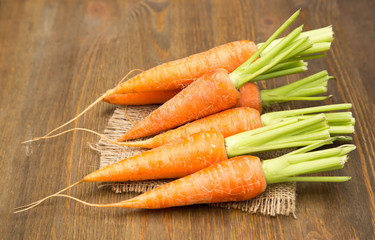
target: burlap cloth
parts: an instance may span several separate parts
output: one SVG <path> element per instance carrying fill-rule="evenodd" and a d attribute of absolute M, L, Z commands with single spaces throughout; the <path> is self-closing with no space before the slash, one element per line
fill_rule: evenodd
<path fill-rule="evenodd" d="M 272 216 L 279 215 L 291 216 L 295 217 L 296 187 L 296 183 L 281 183 L 267 186 L 267 190 L 259 196 L 248 201 L 242 202 L 236 202 L 213 204 L 209 206 L 220 207 L 230 209 L 238 209 L 250 213 L 259 213 Z M 115 140 L 122 135 L 134 125 L 131 121 L 136 122 L 142 119 L 157 107 L 155 106 L 137 106 L 135 107 L 130 106 L 126 107 L 120 107 L 115 110 L 108 123 L 108 127 L 104 130 L 104 134 L 107 138 Z M 96 150 L 100 152 L 100 168 L 141 152 L 148 149 L 142 149 L 130 147 L 124 147 L 112 144 L 102 138 L 95 146 Z M 120 183 L 99 183 L 100 189 L 105 187 L 110 188 L 116 193 L 134 192 L 141 193 L 152 189 L 169 181 L 168 180 L 144 181 Z M 261 159 L 269 159 L 286 153 L 288 150 L 257 154 Z M 126 109 L 127 116 L 124 114 Z"/>

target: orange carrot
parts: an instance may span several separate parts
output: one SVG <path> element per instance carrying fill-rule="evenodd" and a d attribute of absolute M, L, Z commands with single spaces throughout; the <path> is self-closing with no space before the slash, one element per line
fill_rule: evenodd
<path fill-rule="evenodd" d="M 120 94 L 112 94 L 104 97 L 104 101 L 109 103 L 121 105 L 140 105 L 157 104 L 161 104 L 167 101 L 181 91 L 181 89 L 178 89 L 174 90 L 159 91 L 149 92 L 134 93 Z"/>
<path fill-rule="evenodd" d="M 234 106 L 239 98 L 239 94 L 229 78 L 228 71 L 224 69 L 216 69 L 202 76 L 199 80 L 192 83 L 189 87 L 184 89 L 177 95 L 157 109 L 144 119 L 138 123 L 117 141 L 123 141 L 148 136 L 179 126 L 183 124 Z M 203 95 L 202 90 L 208 90 Z"/>
<path fill-rule="evenodd" d="M 179 93 L 183 89 L 178 89 L 174 90 L 159 91 L 147 92 L 133 93 L 117 94 L 113 94 L 106 96 L 103 100 L 109 103 L 119 105 L 139 105 L 158 104 L 162 104 L 164 103 Z M 240 93 L 239 99 L 235 107 L 248 107 L 257 109 L 260 113 L 262 109 L 259 89 L 255 84 L 250 82 L 246 84 L 239 89 Z"/>
<path fill-rule="evenodd" d="M 241 156 L 220 162 L 183 178 L 170 182 L 155 189 L 128 200 L 113 204 L 99 205 L 105 207 L 143 208 L 151 209 L 164 208 L 187 205 L 206 203 L 212 203 L 234 201 L 244 201 L 252 198 L 264 192 L 266 188 L 266 180 L 263 174 L 261 162 L 258 157 L 252 156 Z"/>
<path fill-rule="evenodd" d="M 112 94 L 117 93 L 151 92 L 155 91 L 180 89 L 185 87 L 204 74 L 217 68 L 224 68 L 230 73 L 248 59 L 257 49 L 257 48 L 254 42 L 246 40 L 242 40 L 221 45 L 204 52 L 192 55 L 188 57 L 162 64 L 141 73 L 132 78 L 113 89 Z"/>
<path fill-rule="evenodd" d="M 214 132 L 205 132 L 192 135 L 179 141 L 168 144 L 162 146 L 125 159 L 98 170 L 90 174 L 83 178 L 84 182 L 102 181 L 106 182 L 121 181 L 129 181 L 153 179 L 175 178 L 187 175 L 222 160 L 227 159 L 227 156 L 224 144 L 224 138 L 222 134 Z"/>
<path fill-rule="evenodd" d="M 229 109 L 192 122 L 175 129 L 170 130 L 143 141 L 129 142 L 124 142 L 120 145 L 147 148 L 155 148 L 165 144 L 191 135 L 196 133 L 208 131 L 215 131 L 221 133 L 224 137 L 228 137 L 238 133 L 262 127 L 262 124 L 259 112 L 255 109 L 244 107 L 240 107 L 238 108 Z"/>

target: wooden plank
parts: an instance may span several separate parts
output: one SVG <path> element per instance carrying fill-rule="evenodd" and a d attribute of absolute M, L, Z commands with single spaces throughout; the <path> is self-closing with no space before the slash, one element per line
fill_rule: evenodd
<path fill-rule="evenodd" d="M 0 226 L 2 239 L 49 239 L 53 238 L 94 239 L 120 238 L 131 239 L 179 239 L 183 238 L 194 239 L 208 238 L 223 239 L 257 238 L 262 239 L 370 239 L 375 237 L 374 162 L 374 89 L 373 40 L 375 36 L 374 26 L 373 1 L 191 1 L 144 0 L 134 1 L 70 1 L 38 0 L 32 1 L 6 0 L 0 2 L 0 122 L 0 157 L 1 212 Z M 75 115 L 106 90 L 114 85 L 130 70 L 136 68 L 147 69 L 161 63 L 202 51 L 223 43 L 239 39 L 263 41 L 292 13 L 302 7 L 301 15 L 294 25 L 305 24 L 305 30 L 333 24 L 336 38 L 326 58 L 311 61 L 308 73 L 260 83 L 261 87 L 274 87 L 324 69 L 337 78 L 329 83 L 329 90 L 334 96 L 323 103 L 352 102 L 357 124 L 353 141 L 359 149 L 351 154 L 347 167 L 335 173 L 354 177 L 346 184 L 307 183 L 298 184 L 297 219 L 282 216 L 270 217 L 207 207 L 203 205 L 152 211 L 89 208 L 65 199 L 53 199 L 33 210 L 20 214 L 12 214 L 14 207 L 39 199 L 69 185 L 97 168 L 99 157 L 86 144 L 97 142 L 97 137 L 84 133 L 73 133 L 51 140 L 22 145 L 21 141 L 42 135 Z M 135 194 L 116 195 L 110 191 L 98 190 L 94 184 L 85 184 L 67 192 L 90 202 L 113 202 L 128 198 Z M 71 125 L 102 131 L 115 107 L 102 103 Z M 290 103 L 291 107 L 313 106 L 321 103 Z"/>

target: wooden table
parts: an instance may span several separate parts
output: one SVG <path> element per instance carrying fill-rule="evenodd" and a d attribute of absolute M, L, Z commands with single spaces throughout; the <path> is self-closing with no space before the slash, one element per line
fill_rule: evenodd
<path fill-rule="evenodd" d="M 375 1 L 309 1 L 305 0 L 281 1 L 136 1 L 73 1 L 39 0 L 31 1 L 9 0 L 0 2 L 0 135 L 1 239 L 182 239 L 246 239 L 369 239 L 375 237 L 374 164 L 374 134 L 375 90 L 374 77 Z M 238 211 L 196 206 L 153 211 L 144 211 L 90 208 L 66 199 L 53 199 L 30 211 L 20 214 L 13 214 L 13 208 L 41 198 L 67 186 L 98 167 L 100 157 L 88 147 L 88 143 L 95 143 L 99 138 L 90 134 L 76 132 L 51 140 L 22 145 L 22 141 L 42 135 L 74 116 L 106 90 L 112 87 L 130 70 L 136 68 L 147 69 L 161 63 L 190 55 L 229 41 L 248 39 L 258 42 L 265 41 L 276 28 L 298 8 L 302 8 L 301 15 L 294 25 L 305 24 L 305 30 L 334 25 L 335 37 L 333 47 L 325 58 L 311 61 L 306 73 L 261 83 L 262 88 L 276 86 L 324 69 L 337 78 L 329 83 L 329 93 L 334 95 L 324 104 L 351 102 L 356 120 L 356 131 L 353 138 L 358 150 L 352 153 L 346 167 L 336 174 L 353 176 L 352 180 L 343 184 L 310 183 L 298 184 L 296 217 L 251 215 Z M 83 127 L 103 131 L 115 107 L 103 102 L 69 127 Z M 68 193 L 91 202 L 115 202 L 135 195 L 133 194 L 118 195 L 98 189 L 95 184 L 86 184 L 73 189 Z M 292 103 L 292 107 L 303 107 L 322 103 Z"/>

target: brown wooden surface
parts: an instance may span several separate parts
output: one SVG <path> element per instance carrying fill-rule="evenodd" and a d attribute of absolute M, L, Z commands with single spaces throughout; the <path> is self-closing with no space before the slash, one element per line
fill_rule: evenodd
<path fill-rule="evenodd" d="M 169 1 L 165 0 L 143 1 L 73 1 L 39 0 L 31 1 L 9 0 L 0 2 L 0 167 L 1 179 L 0 238 L 5 239 L 168 239 L 247 239 L 370 239 L 375 237 L 374 160 L 374 113 L 375 96 L 374 72 L 375 1 L 309 1 L 305 0 L 275 1 Z M 304 24 L 307 30 L 333 24 L 335 33 L 335 42 L 327 57 L 309 62 L 309 74 L 325 69 L 338 79 L 329 82 L 329 92 L 335 96 L 324 103 L 352 102 L 357 123 L 354 142 L 359 149 L 350 154 L 350 160 L 344 169 L 336 173 L 353 176 L 352 180 L 343 184 L 306 183 L 298 184 L 297 219 L 282 216 L 270 217 L 201 206 L 186 207 L 153 211 L 141 211 L 117 209 L 96 209 L 63 199 L 53 199 L 33 210 L 22 214 L 12 214 L 13 208 L 53 193 L 74 182 L 98 167 L 99 156 L 88 148 L 88 142 L 95 143 L 98 139 L 93 135 L 82 133 L 68 134 L 53 140 L 21 145 L 21 141 L 42 135 L 75 115 L 106 90 L 112 87 L 130 70 L 136 68 L 146 69 L 163 62 L 183 57 L 229 41 L 244 39 L 263 41 L 298 8 L 302 8 L 301 16 L 294 25 Z M 91 202 L 112 202 L 127 198 L 134 194 L 116 195 L 111 192 L 97 189 L 95 184 L 86 184 L 69 191 L 73 195 Z M 72 125 L 102 131 L 115 107 L 102 103 Z M 306 73 L 260 84 L 264 87 L 270 87 L 301 78 Z M 320 104 L 293 103 L 293 108 Z"/>

